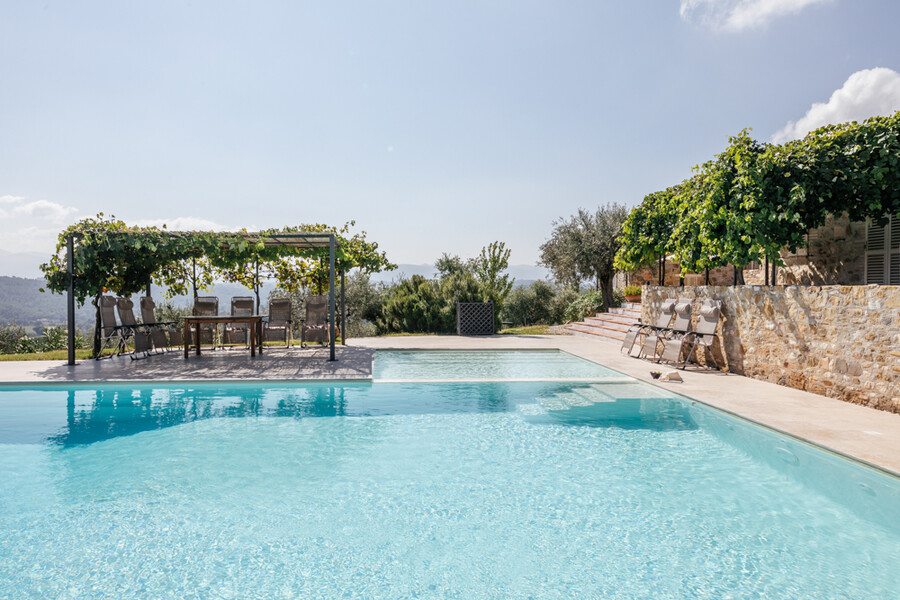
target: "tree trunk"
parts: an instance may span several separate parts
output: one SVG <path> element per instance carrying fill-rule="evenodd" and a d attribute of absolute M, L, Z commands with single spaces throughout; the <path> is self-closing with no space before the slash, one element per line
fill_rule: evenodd
<path fill-rule="evenodd" d="M 603 300 L 603 306 L 602 308 L 603 312 L 607 312 L 614 304 L 613 282 L 613 275 L 607 275 L 609 276 L 598 277 L 598 281 Z"/>
<path fill-rule="evenodd" d="M 99 356 L 101 346 L 102 324 L 100 308 L 100 296 L 103 294 L 97 294 L 94 298 L 93 303 L 95 307 L 95 323 L 92 356 L 95 358 Z"/>

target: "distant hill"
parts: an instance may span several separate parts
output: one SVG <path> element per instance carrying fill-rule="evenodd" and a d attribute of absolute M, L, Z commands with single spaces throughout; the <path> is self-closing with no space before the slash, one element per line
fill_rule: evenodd
<path fill-rule="evenodd" d="M 18 324 L 33 329 L 53 325 L 65 324 L 67 317 L 66 300 L 64 295 L 53 294 L 48 291 L 43 293 L 39 291 L 45 284 L 44 279 L 33 279 L 16 277 L 0 276 L 0 323 L 4 324 L 14 321 Z M 91 328 L 94 323 L 94 308 L 89 304 L 81 308 L 76 308 L 76 325 L 81 328 Z"/>

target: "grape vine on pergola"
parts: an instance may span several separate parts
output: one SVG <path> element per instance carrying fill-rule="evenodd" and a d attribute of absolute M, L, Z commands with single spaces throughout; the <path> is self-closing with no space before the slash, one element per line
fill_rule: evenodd
<path fill-rule="evenodd" d="M 130 228 L 119 222 L 98 220 L 86 220 L 62 232 L 56 254 L 43 267 L 50 291 L 67 293 L 68 365 L 75 365 L 75 309 L 76 297 L 82 305 L 88 296 L 98 297 L 108 287 L 117 294 L 126 295 L 139 291 L 162 269 L 183 260 L 207 256 L 216 266 L 227 267 L 251 260 L 292 257 L 305 258 L 322 256 L 326 247 L 328 254 L 328 274 L 330 361 L 335 361 L 335 280 L 336 258 L 341 261 L 341 297 L 342 328 L 346 330 L 346 314 L 343 298 L 343 278 L 347 268 L 362 266 L 377 270 L 382 266 L 390 266 L 385 257 L 375 252 L 378 246 L 355 238 L 349 242 L 361 246 L 360 256 L 354 256 L 342 249 L 336 233 L 324 231 L 271 230 L 254 233 L 244 232 L 179 232 L 148 228 Z M 115 265 L 103 264 L 104 257 Z M 64 257 L 59 254 L 64 246 L 66 250 Z M 104 282 L 98 291 L 98 279 Z M 371 264 L 359 265 L 367 259 Z"/>

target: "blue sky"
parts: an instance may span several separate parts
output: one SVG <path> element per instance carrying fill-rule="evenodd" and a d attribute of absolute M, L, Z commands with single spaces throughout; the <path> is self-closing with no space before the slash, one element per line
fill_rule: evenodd
<path fill-rule="evenodd" d="M 900 4 L 893 0 L 706 0 L 506 2 L 226 2 L 49 2 L 4 2 L 0 14 L 0 250 L 50 252 L 56 232 L 72 221 L 101 211 L 134 223 L 169 223 L 170 228 L 258 228 L 310 222 L 342 223 L 353 219 L 398 263 L 430 263 L 444 251 L 470 257 L 494 239 L 508 243 L 514 263 L 534 263 L 555 219 L 612 201 L 634 206 L 646 195 L 690 176 L 692 167 L 724 148 L 728 137 L 749 126 L 757 139 L 783 141 L 829 121 L 854 119 L 900 109 Z"/>

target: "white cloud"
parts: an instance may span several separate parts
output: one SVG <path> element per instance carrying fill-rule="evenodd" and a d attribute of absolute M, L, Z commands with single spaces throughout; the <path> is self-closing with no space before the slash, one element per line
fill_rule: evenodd
<path fill-rule="evenodd" d="M 681 17 L 686 21 L 699 23 L 717 30 L 735 32 L 764 26 L 776 18 L 798 13 L 808 6 L 825 3 L 832 0 L 681 0 L 680 9 Z"/>
<path fill-rule="evenodd" d="M 772 143 L 780 143 L 799 138 L 824 125 L 863 120 L 873 116 L 888 116 L 900 109 L 900 74 L 888 68 L 873 68 L 853 73 L 840 88 L 833 93 L 826 103 L 814 103 L 804 116 L 796 121 L 789 122 L 771 137 Z"/>
<path fill-rule="evenodd" d="M 231 231 L 240 229 L 240 227 L 225 225 L 207 219 L 188 216 L 190 217 L 177 217 L 169 219 L 147 219 L 134 221 L 133 224 L 138 226 L 147 227 L 153 226 L 162 228 L 164 224 L 167 230 L 172 231 Z"/>
<path fill-rule="evenodd" d="M 24 196 L 2 195 L 0 200 L 0 249 L 15 253 L 30 252 L 40 252 L 49 255 L 54 249 L 58 234 L 68 225 L 75 220 L 74 216 L 78 209 L 42 199 L 28 202 Z"/>

